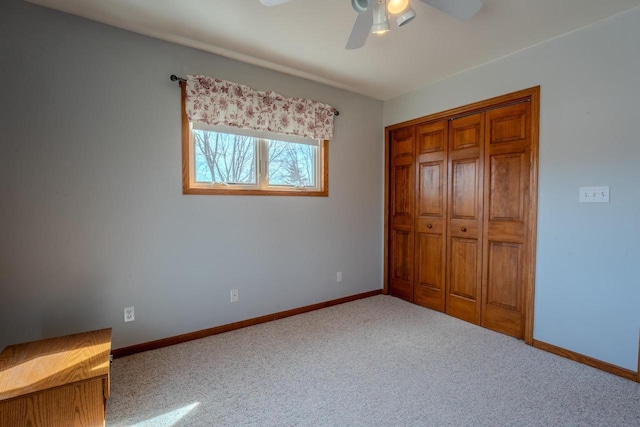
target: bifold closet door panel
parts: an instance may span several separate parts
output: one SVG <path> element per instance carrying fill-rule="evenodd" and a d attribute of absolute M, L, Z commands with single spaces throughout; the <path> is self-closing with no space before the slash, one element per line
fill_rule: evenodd
<path fill-rule="evenodd" d="M 391 295 L 413 302 L 414 228 L 414 205 L 415 183 L 414 173 L 415 163 L 415 126 L 394 130 L 390 135 L 391 155 L 390 194 L 390 233 L 389 240 L 390 244 L 389 289 Z"/>
<path fill-rule="evenodd" d="M 484 253 L 482 295 L 482 325 L 493 330 L 519 338 L 524 338 L 525 294 L 525 267 L 528 263 L 527 242 L 527 226 L 529 207 L 529 187 L 531 168 L 531 102 L 523 103 L 491 110 L 486 113 L 485 154 L 485 194 L 483 247 Z"/>
<path fill-rule="evenodd" d="M 414 303 L 439 311 L 445 310 L 446 238 L 447 173 L 447 151 L 448 121 L 444 120 L 430 124 L 418 125 L 416 129 L 416 181 L 415 188 L 417 189 L 415 211 L 415 256 Z"/>
<path fill-rule="evenodd" d="M 476 324 L 480 323 L 481 304 L 482 248 L 484 156 L 484 112 L 449 121 L 448 174 L 449 178 L 448 193 L 447 258 L 446 313 L 456 317 Z"/>
<path fill-rule="evenodd" d="M 535 263 L 539 106 L 539 86 L 386 127 L 387 176 L 386 245 L 386 288 L 390 294 L 414 303 L 511 336 L 533 343 L 533 305 L 535 278 Z"/>

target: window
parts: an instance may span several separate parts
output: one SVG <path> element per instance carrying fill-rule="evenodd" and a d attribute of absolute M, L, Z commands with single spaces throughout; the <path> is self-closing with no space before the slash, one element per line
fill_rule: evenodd
<path fill-rule="evenodd" d="M 282 135 L 278 135 L 188 123 L 187 165 L 184 194 L 237 194 L 254 195 L 258 194 L 281 195 L 327 196 L 327 141 L 316 141 Z"/>
<path fill-rule="evenodd" d="M 337 113 L 335 108 L 323 103 L 301 98 L 286 98 L 273 92 L 260 92 L 243 85 L 199 75 L 190 75 L 181 81 L 182 99 L 182 144 L 183 194 L 281 195 L 328 196 L 328 142 L 333 136 L 333 118 Z"/>

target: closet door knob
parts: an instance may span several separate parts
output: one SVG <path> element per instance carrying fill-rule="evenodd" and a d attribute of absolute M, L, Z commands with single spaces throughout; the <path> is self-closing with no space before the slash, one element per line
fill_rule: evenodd
<path fill-rule="evenodd" d="M 468 231 L 467 230 L 466 227 L 461 227 L 461 231 L 464 232 Z"/>
<path fill-rule="evenodd" d="M 431 229 L 432 228 L 432 224 L 427 224 L 427 228 Z"/>

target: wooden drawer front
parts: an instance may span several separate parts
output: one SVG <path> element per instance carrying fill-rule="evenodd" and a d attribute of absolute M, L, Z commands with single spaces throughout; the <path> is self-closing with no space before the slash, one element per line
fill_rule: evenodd
<path fill-rule="evenodd" d="M 62 426 L 87 427 L 104 426 L 104 420 L 105 414 L 103 382 L 99 380 L 92 380 L 30 394 L 9 400 L 0 403 L 0 427 L 15 427 Z"/>

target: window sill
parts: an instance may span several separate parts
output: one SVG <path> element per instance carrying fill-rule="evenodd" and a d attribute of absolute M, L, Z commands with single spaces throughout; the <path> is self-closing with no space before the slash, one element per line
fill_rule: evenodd
<path fill-rule="evenodd" d="M 220 195 L 253 196 L 292 196 L 315 197 L 328 197 L 328 189 L 324 189 L 319 191 L 293 190 L 270 190 L 248 189 L 227 189 L 205 188 L 183 188 L 183 195 Z"/>

